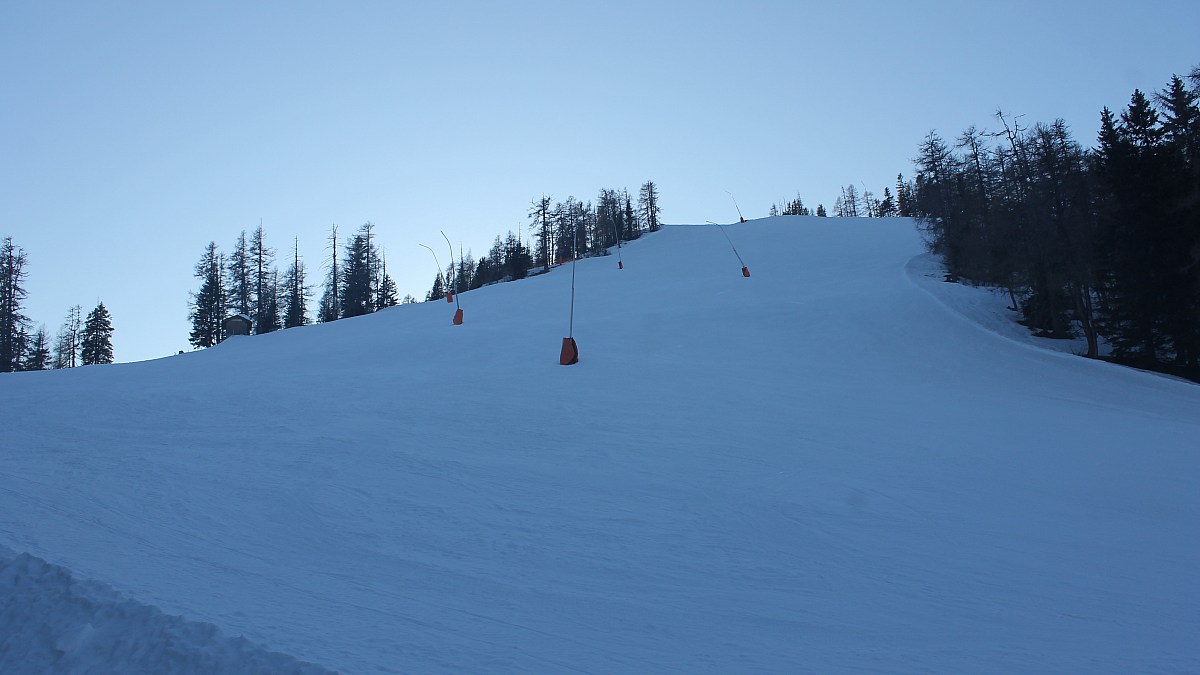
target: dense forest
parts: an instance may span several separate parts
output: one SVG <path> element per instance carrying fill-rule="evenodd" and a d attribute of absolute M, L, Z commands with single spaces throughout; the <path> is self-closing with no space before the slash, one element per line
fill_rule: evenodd
<path fill-rule="evenodd" d="M 944 257 L 948 279 L 1003 288 L 1029 328 L 1046 337 L 1068 337 L 1078 331 L 1087 341 L 1087 355 L 1200 380 L 1200 107 L 1200 68 L 1186 79 L 1174 76 L 1163 90 L 1150 96 L 1134 90 L 1127 107 L 1119 113 L 1103 108 L 1096 148 L 1089 151 L 1074 139 L 1063 120 L 1023 127 L 1011 116 L 997 112 L 998 132 L 969 127 L 950 145 L 933 131 L 920 145 L 912 208 L 928 238 L 930 249 Z"/>

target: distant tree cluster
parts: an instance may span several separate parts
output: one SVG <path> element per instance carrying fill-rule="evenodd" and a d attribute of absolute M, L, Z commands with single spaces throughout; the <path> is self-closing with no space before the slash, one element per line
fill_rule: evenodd
<path fill-rule="evenodd" d="M 496 237 L 490 250 L 485 256 L 476 261 L 471 254 L 461 255 L 458 263 L 449 265 L 443 274 L 439 273 L 431 289 L 426 295 L 426 300 L 436 300 L 445 298 L 447 294 L 470 290 L 495 283 L 515 280 L 524 278 L 533 266 L 533 257 L 528 247 L 522 244 L 518 236 L 509 231 L 504 238 Z"/>
<path fill-rule="evenodd" d="M 781 216 L 807 216 L 814 215 L 812 211 L 805 205 L 799 193 L 794 199 L 784 202 L 782 208 L 773 202 L 769 209 L 768 213 L 770 217 Z"/>
<path fill-rule="evenodd" d="M 111 339 L 114 331 L 109 313 L 101 301 L 84 321 L 80 305 L 72 306 L 52 348 L 44 324 L 31 331 L 33 323 L 24 312 L 28 257 L 24 250 L 13 243 L 11 237 L 6 237 L 0 245 L 0 372 L 31 371 L 113 363 L 114 357 Z"/>
<path fill-rule="evenodd" d="M 276 251 L 266 245 L 261 224 L 249 238 L 242 232 L 228 255 L 219 252 L 216 242 L 210 242 L 194 270 L 201 287 L 192 295 L 189 305 L 189 318 L 192 326 L 189 341 L 196 348 L 210 347 L 226 339 L 224 320 L 232 314 L 240 314 L 251 320 L 253 335 L 310 324 L 308 305 L 313 295 L 313 287 L 308 284 L 306 268 L 299 255 L 298 240 L 294 240 L 293 255 L 281 277 L 275 262 Z M 396 285 L 387 272 L 385 259 L 374 240 L 375 224 L 367 222 L 344 243 L 339 253 L 336 224 L 331 229 L 329 269 L 316 317 L 317 321 L 324 322 L 366 314 L 398 303 Z"/>
<path fill-rule="evenodd" d="M 661 210 L 659 189 L 653 181 L 647 181 L 640 189 L 636 204 L 627 190 L 601 189 L 595 203 L 581 201 L 572 196 L 561 202 L 555 202 L 549 195 L 534 199 L 528 212 L 534 243 L 527 247 L 510 230 L 504 238 L 497 236 L 491 249 L 485 257 L 476 262 L 469 253 L 461 256 L 458 263 L 449 266 L 445 274 L 439 273 L 425 300 L 444 299 L 448 283 L 452 292 L 477 288 L 497 282 L 519 279 L 540 268 L 541 272 L 578 257 L 604 255 L 617 243 L 636 239 L 646 232 L 657 231 L 661 226 Z"/>
<path fill-rule="evenodd" d="M 878 218 L 911 216 L 911 186 L 901 175 L 897 177 L 896 193 L 894 195 L 889 187 L 884 187 L 882 197 L 877 198 L 874 193 L 864 187 L 861 193 L 853 183 L 843 187 L 840 196 L 835 200 L 833 211 L 834 217 L 861 217 Z M 784 202 L 782 206 L 774 202 L 770 207 L 769 216 L 808 216 L 827 217 L 828 213 L 824 205 L 819 203 L 814 212 L 807 207 L 798 193 L 795 198 Z"/>
<path fill-rule="evenodd" d="M 1150 97 L 1137 90 L 1120 116 L 1104 107 L 1097 149 L 1087 150 L 1074 140 L 1063 121 L 1023 128 L 1012 118 L 996 113 L 1003 130 L 989 134 L 972 127 L 961 134 L 952 148 L 934 132 L 925 137 L 918 156 L 913 211 L 921 219 L 931 250 L 943 256 L 950 281 L 960 278 L 1006 289 L 1029 327 L 1051 337 L 1068 337 L 1078 330 L 1087 340 L 1087 357 L 1099 357 L 1099 340 L 1107 340 L 1114 360 L 1138 366 L 1176 372 L 1196 379 L 1200 374 L 1200 107 L 1200 71 L 1196 69 L 1187 80 L 1174 76 L 1164 91 Z"/>

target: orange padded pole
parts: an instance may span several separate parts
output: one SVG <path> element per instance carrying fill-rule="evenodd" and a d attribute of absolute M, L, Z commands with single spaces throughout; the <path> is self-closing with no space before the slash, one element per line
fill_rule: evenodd
<path fill-rule="evenodd" d="M 578 363 L 579 358 L 578 347 L 573 337 L 564 337 L 560 354 L 560 365 L 570 365 Z"/>

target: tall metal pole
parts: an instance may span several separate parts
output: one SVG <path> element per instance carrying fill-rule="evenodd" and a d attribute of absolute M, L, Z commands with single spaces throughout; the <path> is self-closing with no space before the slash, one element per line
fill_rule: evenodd
<path fill-rule="evenodd" d="M 623 269 L 623 263 L 621 253 L 621 240 L 619 230 L 618 231 L 616 220 L 613 220 L 614 234 L 615 234 L 618 251 L 619 269 Z"/>
<path fill-rule="evenodd" d="M 419 246 L 423 247 L 430 251 L 435 260 L 435 263 L 437 267 L 437 278 L 440 282 L 443 278 L 443 271 L 440 265 L 440 261 L 437 257 L 433 249 L 428 246 L 420 243 Z M 445 285 L 445 290 L 448 303 L 453 294 L 449 288 L 448 279 Z"/>
<path fill-rule="evenodd" d="M 715 223 L 711 221 L 705 221 L 708 223 L 718 227 L 727 240 L 741 265 L 742 271 L 744 277 L 749 277 L 750 275 L 748 268 L 742 260 L 731 239 L 720 224 Z"/>
<path fill-rule="evenodd" d="M 575 288 L 575 275 L 577 260 L 576 250 L 578 241 L 578 233 L 576 229 L 573 235 L 571 292 L 570 307 L 569 330 L 568 337 L 563 338 L 562 347 L 560 353 L 560 365 L 571 365 L 578 362 L 578 348 L 573 336 L 573 315 Z"/>
<path fill-rule="evenodd" d="M 455 286 L 455 290 L 454 294 L 455 298 L 456 310 L 453 320 L 454 325 L 461 325 L 463 321 L 463 312 L 459 304 L 458 274 L 455 272 L 453 276 Z M 453 247 L 444 231 L 440 231 L 447 243 L 450 252 L 451 268 L 453 271 Z"/>
<path fill-rule="evenodd" d="M 572 253 L 573 257 L 572 266 L 571 292 L 570 307 L 569 330 L 568 338 L 569 337 L 573 338 L 573 309 L 575 290 L 575 273 L 577 258 L 575 247 L 577 240 L 577 234 L 573 241 L 573 248 Z"/>
<path fill-rule="evenodd" d="M 746 222 L 740 211 L 740 207 L 738 205 L 734 196 L 730 191 L 726 190 L 727 194 L 729 194 L 735 205 L 735 209 L 736 209 L 739 215 L 739 220 L 741 224 Z"/>

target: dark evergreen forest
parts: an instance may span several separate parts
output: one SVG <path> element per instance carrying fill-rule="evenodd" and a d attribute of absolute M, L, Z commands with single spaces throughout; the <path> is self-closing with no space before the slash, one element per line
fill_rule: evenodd
<path fill-rule="evenodd" d="M 1134 90 L 1127 106 L 1117 114 L 1106 107 L 1100 112 L 1100 130 L 1095 149 L 1084 149 L 1062 120 L 1023 127 L 1015 118 L 997 111 L 995 133 L 969 127 L 950 144 L 932 131 L 920 145 L 912 206 L 933 251 L 943 256 L 949 282 L 958 280 L 1005 289 L 1025 325 L 1045 337 L 1068 337 L 1077 333 L 1086 338 L 1088 356 L 1200 380 L 1200 107 L 1200 68 L 1187 78 L 1173 77 L 1162 91 L 1150 95 Z"/>

